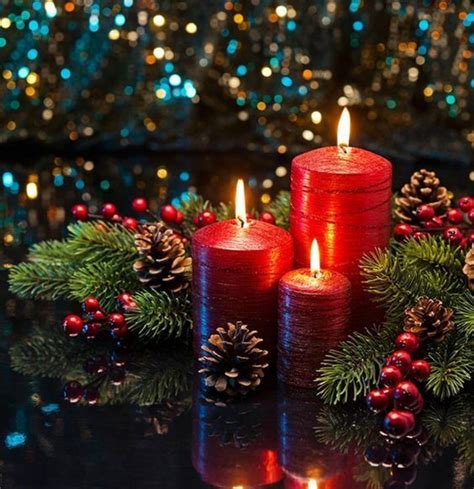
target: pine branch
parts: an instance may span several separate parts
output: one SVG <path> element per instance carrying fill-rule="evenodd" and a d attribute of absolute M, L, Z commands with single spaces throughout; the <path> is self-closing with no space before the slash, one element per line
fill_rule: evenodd
<path fill-rule="evenodd" d="M 454 308 L 455 312 L 455 324 L 457 329 L 463 332 L 466 336 L 470 337 L 474 337 L 474 295 L 467 293 L 460 296 L 456 303 Z"/>
<path fill-rule="evenodd" d="M 464 335 L 454 333 L 438 346 L 430 351 L 428 355 L 428 359 L 431 365 L 431 372 L 426 385 L 436 396 L 442 399 L 454 396 L 460 392 L 471 379 L 474 367 L 474 341 L 471 339 L 466 339 Z"/>
<path fill-rule="evenodd" d="M 318 394 L 324 402 L 330 404 L 345 403 L 356 400 L 359 396 L 364 395 L 370 390 L 377 380 L 380 368 L 386 355 L 393 349 L 393 340 L 399 329 L 395 327 L 387 326 L 383 329 L 367 330 L 365 334 L 358 332 L 353 333 L 350 337 L 339 345 L 338 349 L 332 350 L 325 357 L 318 372 L 320 376 L 315 379 L 318 385 Z"/>
<path fill-rule="evenodd" d="M 470 475 L 474 474 L 474 425 L 472 421 L 474 419 L 471 412 L 471 422 L 470 427 L 466 430 L 465 434 L 461 437 L 457 444 L 457 449 L 463 463 L 465 464 L 467 471 Z"/>
<path fill-rule="evenodd" d="M 119 224 L 112 224 L 101 221 L 90 221 L 92 222 L 76 223 L 70 224 L 68 227 L 69 236 L 68 241 L 68 249 L 74 259 L 89 263 L 94 263 L 100 261 L 113 261 L 118 260 L 132 264 L 138 256 L 138 252 L 135 247 L 134 242 L 134 234 L 129 230 Z"/>
<path fill-rule="evenodd" d="M 145 290 L 134 294 L 134 300 L 137 304 L 137 308 L 127 313 L 127 320 L 130 330 L 138 334 L 140 338 L 153 340 L 184 339 L 188 339 L 192 329 L 192 323 L 190 310 L 191 306 L 191 301 L 190 294 L 187 292 L 177 295 L 172 295 L 165 292 L 157 292 Z"/>
<path fill-rule="evenodd" d="M 61 264 L 73 262 L 73 257 L 69 249 L 68 242 L 63 240 L 48 240 L 33 244 L 29 250 L 27 260 L 37 262 L 45 261 L 51 264 L 56 263 Z"/>
<path fill-rule="evenodd" d="M 124 266 L 123 262 L 121 260 L 114 262 L 109 261 L 89 263 L 75 271 L 70 278 L 69 283 L 70 297 L 81 302 L 86 297 L 90 295 L 97 297 L 103 307 L 107 310 L 111 310 L 114 308 L 117 296 L 124 291 L 135 292 L 139 290 L 141 286 L 136 275 L 131 266 Z"/>
<path fill-rule="evenodd" d="M 290 201 L 290 191 L 280 191 L 275 198 L 265 209 L 273 214 L 276 220 L 276 225 L 288 229 L 289 227 Z"/>
<path fill-rule="evenodd" d="M 68 287 L 71 274 L 75 269 L 66 263 L 49 263 L 45 260 L 39 261 L 21 263 L 11 268 L 9 272 L 9 279 L 10 291 L 22 298 L 31 298 L 47 300 L 54 300 L 67 297 L 69 291 Z"/>
<path fill-rule="evenodd" d="M 432 399 L 425 408 L 422 414 L 422 424 L 428 431 L 435 443 L 445 447 L 456 443 L 470 430 L 474 414 L 473 404 L 472 403 L 473 399 L 467 395 L 461 395 L 446 401 L 440 402 L 436 400 Z"/>

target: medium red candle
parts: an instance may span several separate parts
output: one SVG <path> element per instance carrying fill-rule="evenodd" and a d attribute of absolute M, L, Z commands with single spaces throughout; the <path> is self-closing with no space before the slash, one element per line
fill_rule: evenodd
<path fill-rule="evenodd" d="M 348 110 L 344 109 L 338 129 L 338 146 L 313 150 L 295 157 L 292 163 L 291 180 L 291 204 L 290 223 L 295 245 L 295 260 L 298 266 L 308 266 L 311 241 L 316 236 L 321 248 L 322 268 L 340 272 L 349 278 L 353 286 L 353 292 L 358 294 L 360 287 L 359 261 L 363 255 L 377 248 L 383 248 L 388 245 L 391 225 L 390 208 L 392 177 L 392 167 L 390 162 L 384 158 L 371 152 L 349 146 L 350 120 Z"/>
<path fill-rule="evenodd" d="M 224 326 L 229 322 L 242 321 L 252 329 L 258 330 L 259 336 L 264 339 L 263 348 L 274 354 L 277 334 L 277 312 L 278 282 L 282 275 L 293 267 L 293 245 L 291 236 L 287 231 L 270 224 L 254 220 L 247 221 L 243 191 L 243 183 L 238 184 L 236 219 L 219 222 L 201 229 L 194 234 L 192 243 L 193 267 L 193 297 L 194 349 L 197 356 L 201 353 L 201 347 L 215 331 L 219 327 Z"/>
<path fill-rule="evenodd" d="M 316 373 L 324 356 L 331 348 L 335 348 L 347 335 L 350 316 L 351 285 L 348 279 L 340 273 L 320 269 L 319 251 L 317 241 L 313 240 L 311 255 L 311 267 L 290 271 L 280 279 L 279 294 L 278 362 L 278 376 L 281 381 L 298 387 L 315 388 Z"/>

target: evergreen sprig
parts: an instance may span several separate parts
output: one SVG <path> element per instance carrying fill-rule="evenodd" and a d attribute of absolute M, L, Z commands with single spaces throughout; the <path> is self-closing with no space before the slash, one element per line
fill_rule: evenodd
<path fill-rule="evenodd" d="M 136 332 L 142 339 L 165 340 L 188 339 L 191 333 L 192 323 L 190 311 L 191 307 L 191 301 L 190 294 L 186 292 L 176 295 L 172 295 L 165 292 L 158 292 L 147 290 L 138 292 L 134 296 L 134 300 L 137 304 L 137 308 L 128 312 L 126 316 L 130 330 Z"/>
<path fill-rule="evenodd" d="M 267 206 L 266 205 L 266 210 L 270 212 L 274 215 L 277 225 L 286 229 L 289 229 L 290 202 L 290 191 L 280 191 L 272 202 Z"/>

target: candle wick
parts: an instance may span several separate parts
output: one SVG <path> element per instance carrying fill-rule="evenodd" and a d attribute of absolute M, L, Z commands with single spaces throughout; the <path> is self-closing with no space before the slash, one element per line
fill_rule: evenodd
<path fill-rule="evenodd" d="M 322 274 L 320 270 L 313 272 L 312 276 L 317 279 L 321 278 Z"/>
<path fill-rule="evenodd" d="M 339 147 L 343 152 L 347 154 L 347 145 L 342 143 L 339 146 Z"/>
<path fill-rule="evenodd" d="M 238 223 L 239 221 L 240 227 L 240 228 L 244 228 L 245 226 L 245 222 L 239 215 L 237 218 Z"/>

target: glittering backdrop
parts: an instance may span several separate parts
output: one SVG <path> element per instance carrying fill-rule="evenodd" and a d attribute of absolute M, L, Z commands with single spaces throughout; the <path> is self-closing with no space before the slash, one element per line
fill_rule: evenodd
<path fill-rule="evenodd" d="M 473 47 L 474 43 L 474 8 L 470 0 L 442 1 L 313 0 L 292 2 L 260 0 L 247 1 L 187 0 L 43 1 L 2 0 L 0 4 L 0 142 L 33 141 L 59 148 L 69 144 L 80 149 L 99 146 L 108 150 L 130 145 L 154 149 L 173 148 L 219 149 L 234 147 L 284 152 L 334 141 L 335 118 L 341 106 L 352 106 L 358 137 L 369 141 L 372 146 L 404 147 L 417 154 L 438 152 L 442 158 L 449 149 L 462 161 L 474 139 L 472 116 L 474 101 Z"/>

